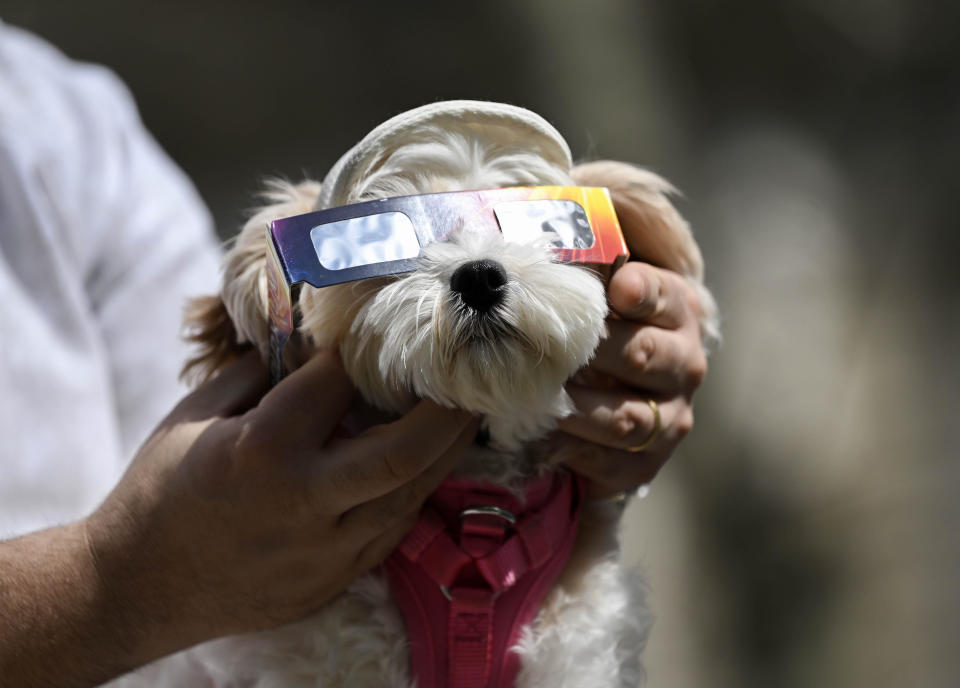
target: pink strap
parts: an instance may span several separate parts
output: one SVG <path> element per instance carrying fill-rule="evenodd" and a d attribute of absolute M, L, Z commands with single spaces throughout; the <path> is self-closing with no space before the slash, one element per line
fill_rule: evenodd
<path fill-rule="evenodd" d="M 495 595 L 488 590 L 469 588 L 456 588 L 450 591 L 451 595 L 448 626 L 449 632 L 448 645 L 449 649 L 448 684 L 451 688 L 484 688 L 487 684 L 492 663 L 493 639 L 493 623 Z"/>
<path fill-rule="evenodd" d="M 563 481 L 558 493 L 541 512 L 529 515 L 517 525 L 517 533 L 493 553 L 476 562 L 478 568 L 493 589 L 499 591 L 511 586 L 529 570 L 541 567 L 557 549 L 569 530 L 570 518 L 570 501 L 572 494 L 573 480 Z"/>
<path fill-rule="evenodd" d="M 395 598 L 403 614 L 410 641 L 412 669 L 419 688 L 509 688 L 519 671 L 519 657 L 508 650 L 516 643 L 523 628 L 533 620 L 543 600 L 567 562 L 575 540 L 584 485 L 565 471 L 531 483 L 524 497 L 533 508 L 521 516 L 508 536 L 508 523 L 499 517 L 482 514 L 458 517 L 463 508 L 479 505 L 517 508 L 524 501 L 495 486 L 448 481 L 429 502 L 415 528 L 384 564 Z M 450 533 L 457 533 L 459 546 Z"/>

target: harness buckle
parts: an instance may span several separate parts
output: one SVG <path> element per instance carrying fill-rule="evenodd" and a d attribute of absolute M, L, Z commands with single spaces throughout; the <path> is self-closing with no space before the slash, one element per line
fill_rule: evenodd
<path fill-rule="evenodd" d="M 448 601 L 453 602 L 454 599 L 450 590 L 449 586 L 439 585 L 439 587 L 444 596 Z M 490 590 L 490 602 L 495 601 L 502 594 L 503 590 L 496 591 Z"/>
<path fill-rule="evenodd" d="M 514 525 L 517 520 L 516 516 L 511 512 L 500 507 L 489 505 L 478 505 L 480 506 L 469 507 L 462 510 L 458 516 L 462 520 L 468 516 L 479 515 L 487 515 L 497 517 L 507 521 L 510 525 Z"/>

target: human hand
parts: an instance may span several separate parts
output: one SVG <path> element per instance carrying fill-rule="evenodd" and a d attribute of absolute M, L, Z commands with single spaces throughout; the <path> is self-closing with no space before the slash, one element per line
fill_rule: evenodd
<path fill-rule="evenodd" d="M 703 309 L 694 286 L 677 274 L 642 262 L 629 262 L 612 276 L 608 292 L 612 313 L 607 322 L 609 336 L 600 343 L 593 361 L 566 386 L 580 412 L 561 421 L 561 434 L 555 441 L 566 464 L 591 480 L 591 495 L 601 497 L 627 491 L 649 483 L 693 426 L 692 396 L 707 374 L 706 356 L 701 342 L 700 317 Z M 660 430 L 655 430 L 656 413 L 649 400 L 656 401 L 660 418 Z"/>
<path fill-rule="evenodd" d="M 143 446 L 118 486 L 85 524 L 102 586 L 139 636 L 129 635 L 123 641 L 135 644 L 138 664 L 219 635 L 253 631 L 290 622 L 315 610 L 347 586 L 350 581 L 385 558 L 414 523 L 420 507 L 475 436 L 478 424 L 467 414 L 424 401 L 397 422 L 375 427 L 351 439 L 331 438 L 355 393 L 335 351 L 321 352 L 260 399 L 267 388 L 267 372 L 253 354 L 241 359 L 182 401 Z"/>

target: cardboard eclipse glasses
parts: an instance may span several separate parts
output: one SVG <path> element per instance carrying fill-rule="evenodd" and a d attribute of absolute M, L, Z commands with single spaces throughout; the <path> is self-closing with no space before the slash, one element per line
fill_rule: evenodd
<path fill-rule="evenodd" d="M 508 241 L 527 242 L 549 234 L 551 252 L 557 262 L 620 266 L 628 253 L 608 191 L 598 187 L 538 186 L 474 191 L 462 191 L 389 198 L 327 209 L 272 221 L 267 228 L 271 375 L 276 383 L 283 376 L 282 347 L 294 330 L 293 307 L 295 285 L 305 282 L 318 288 L 347 282 L 414 271 L 422 249 L 433 242 L 442 241 L 461 227 L 501 232 Z"/>

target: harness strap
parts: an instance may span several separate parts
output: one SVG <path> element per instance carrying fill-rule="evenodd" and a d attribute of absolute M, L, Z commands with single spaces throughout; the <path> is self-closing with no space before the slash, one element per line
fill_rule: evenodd
<path fill-rule="evenodd" d="M 415 527 L 397 549 L 411 562 L 420 562 L 423 569 L 438 585 L 446 587 L 451 585 L 464 566 L 471 562 L 472 558 L 458 547 L 447 532 L 447 525 L 434 509 L 424 509 L 421 514 Z"/>
<path fill-rule="evenodd" d="M 454 480 L 445 482 L 426 505 L 416 526 L 384 564 L 396 600 L 403 615 L 410 641 L 412 670 L 419 688 L 509 688 L 519 671 L 519 657 L 508 650 L 515 645 L 524 626 L 529 625 L 568 559 L 575 540 L 583 491 L 581 480 L 564 471 L 530 481 L 523 500 L 496 486 Z M 525 501 L 528 508 L 512 525 L 505 518 L 519 512 Z"/>
<path fill-rule="evenodd" d="M 450 666 L 448 670 L 449 686 L 453 688 L 477 688 L 487 685 L 492 664 L 493 640 L 493 622 L 495 595 L 487 590 L 472 588 L 456 588 L 450 592 L 448 628 L 449 635 L 448 644 Z"/>

